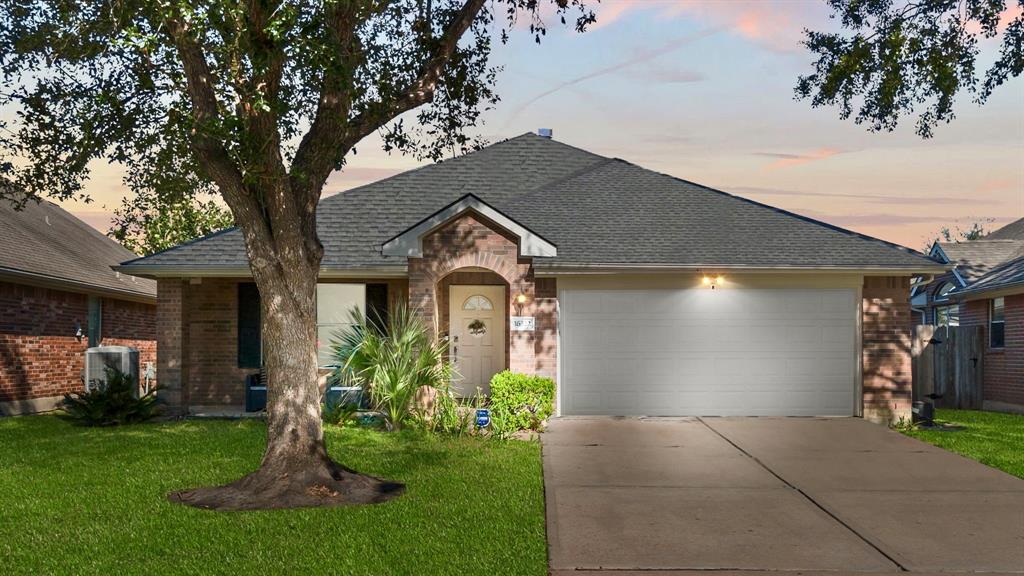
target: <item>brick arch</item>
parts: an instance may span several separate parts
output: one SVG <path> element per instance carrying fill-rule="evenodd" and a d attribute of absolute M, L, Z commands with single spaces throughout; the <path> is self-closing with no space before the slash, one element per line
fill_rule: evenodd
<path fill-rule="evenodd" d="M 429 272 L 430 279 L 435 285 L 452 273 L 467 268 L 479 268 L 491 271 L 502 277 L 509 286 L 514 286 L 521 278 L 520 270 L 516 264 L 511 264 L 502 256 L 486 252 L 462 253 L 461 254 L 441 260 Z"/>

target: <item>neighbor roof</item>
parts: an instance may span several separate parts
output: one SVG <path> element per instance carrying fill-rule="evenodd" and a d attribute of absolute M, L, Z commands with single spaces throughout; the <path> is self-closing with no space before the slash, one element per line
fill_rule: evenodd
<path fill-rule="evenodd" d="M 993 268 L 990 272 L 979 278 L 966 288 L 954 291 L 951 295 L 956 298 L 967 298 L 1007 291 L 1015 293 L 1024 292 L 1024 255 Z"/>
<path fill-rule="evenodd" d="M 533 260 L 538 271 L 582 267 L 823 268 L 934 271 L 941 266 L 915 251 L 640 167 L 620 159 L 603 157 L 542 136 L 525 134 L 460 157 L 424 167 L 323 199 L 318 210 L 318 232 L 325 249 L 322 266 L 325 271 L 351 271 L 405 267 L 405 257 L 383 255 L 381 245 L 470 193 L 557 247 L 557 256 Z M 248 270 L 242 235 L 238 229 L 233 229 L 122 265 L 121 270 L 157 275 Z"/>
<path fill-rule="evenodd" d="M 984 237 L 987 240 L 1024 240 L 1024 218 L 1021 218 L 995 231 Z"/>
<path fill-rule="evenodd" d="M 1024 240 L 1011 240 L 989 239 L 982 239 L 957 243 L 953 242 L 945 242 L 937 244 L 942 252 L 951 264 L 955 265 L 956 272 L 968 286 L 1001 264 L 1011 259 L 1024 255 Z"/>
<path fill-rule="evenodd" d="M 0 276 L 76 290 L 152 300 L 156 298 L 156 283 L 152 280 L 131 276 L 114 271 L 112 267 L 134 256 L 131 252 L 49 201 L 29 201 L 22 210 L 15 210 L 11 203 L 0 199 Z"/>

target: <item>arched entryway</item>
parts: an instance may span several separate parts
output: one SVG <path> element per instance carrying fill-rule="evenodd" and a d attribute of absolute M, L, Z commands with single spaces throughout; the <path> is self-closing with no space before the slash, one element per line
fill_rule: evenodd
<path fill-rule="evenodd" d="M 475 395 L 478 387 L 484 394 L 489 394 L 489 382 L 493 375 L 509 367 L 509 324 L 510 310 L 509 283 L 496 272 L 480 268 L 467 268 L 454 271 L 439 280 L 435 288 L 439 334 L 449 339 L 449 357 L 458 376 L 453 383 L 459 396 Z"/>

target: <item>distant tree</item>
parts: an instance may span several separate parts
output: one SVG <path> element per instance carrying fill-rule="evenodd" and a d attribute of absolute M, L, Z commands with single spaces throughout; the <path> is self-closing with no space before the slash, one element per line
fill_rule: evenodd
<path fill-rule="evenodd" d="M 925 250 L 927 252 L 935 242 L 958 243 L 972 241 L 980 239 L 991 231 L 984 227 L 992 223 L 993 219 L 986 219 L 982 221 L 974 221 L 970 223 L 969 227 L 963 228 L 959 225 L 941 227 L 938 232 L 930 236 L 930 240 L 927 242 Z"/>
<path fill-rule="evenodd" d="M 507 40 L 510 28 L 524 22 L 538 43 L 546 31 L 542 10 L 582 31 L 596 19 L 583 0 L 0 0 L 0 105 L 15 111 L 13 124 L 0 119 L 0 175 L 10 178 L 27 196 L 80 197 L 93 160 L 118 161 L 148 189 L 185 192 L 197 182 L 215 189 L 230 209 L 244 241 L 252 275 L 260 293 L 264 359 L 269 381 L 266 448 L 259 469 L 229 485 L 177 492 L 174 500 L 205 508 L 249 509 L 377 502 L 399 493 L 397 485 L 354 472 L 331 459 L 324 443 L 317 384 L 315 291 L 324 249 L 317 235 L 317 207 L 325 182 L 368 135 L 381 134 L 387 148 L 434 159 L 478 144 L 470 134 L 483 112 L 499 100 L 493 88 L 498 69 L 489 63 L 493 39 Z"/>
<path fill-rule="evenodd" d="M 800 77 L 795 90 L 798 99 L 810 98 L 813 106 L 838 106 L 841 118 L 846 119 L 855 114 L 855 123 L 866 123 L 872 131 L 893 130 L 902 116 L 908 115 L 923 107 L 917 118 L 916 132 L 923 137 L 931 137 L 935 127 L 954 118 L 954 104 L 958 95 L 965 90 L 979 104 L 983 104 L 998 86 L 1024 72 L 1024 13 L 1019 10 L 1009 24 L 1000 19 L 1013 14 L 1013 7 L 1024 8 L 1024 0 L 826 0 L 846 31 L 838 33 L 807 31 L 804 44 L 816 58 L 813 73 Z M 980 41 L 1001 37 L 999 55 L 981 78 L 976 71 Z"/>
<path fill-rule="evenodd" d="M 211 196 L 188 196 L 176 199 L 163 197 L 157 194 L 150 193 L 122 199 L 122 205 L 114 210 L 114 216 L 108 235 L 127 248 L 140 255 L 149 255 L 235 225 L 230 211 Z"/>

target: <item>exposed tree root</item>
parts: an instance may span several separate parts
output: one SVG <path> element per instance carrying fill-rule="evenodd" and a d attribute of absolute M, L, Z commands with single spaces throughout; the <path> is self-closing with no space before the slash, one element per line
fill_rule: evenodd
<path fill-rule="evenodd" d="M 173 492 L 168 495 L 169 501 L 204 509 L 219 510 L 251 510 L 340 506 L 381 503 L 401 495 L 406 487 L 402 484 L 358 473 L 332 461 L 328 460 L 305 468 L 278 471 L 264 467 L 230 484 L 214 487 L 206 487 Z"/>

